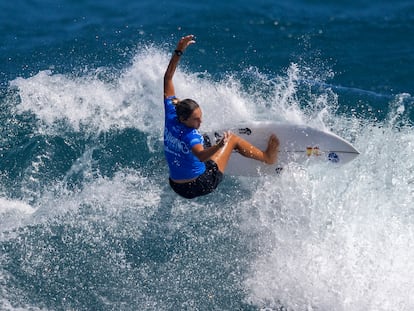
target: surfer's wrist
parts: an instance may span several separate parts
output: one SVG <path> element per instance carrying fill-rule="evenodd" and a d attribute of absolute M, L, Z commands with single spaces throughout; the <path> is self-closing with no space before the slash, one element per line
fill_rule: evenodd
<path fill-rule="evenodd" d="M 222 148 L 225 144 L 225 142 L 224 138 L 220 140 L 216 145 L 218 149 Z"/>
<path fill-rule="evenodd" d="M 174 50 L 174 54 L 179 57 L 183 55 L 183 51 L 179 49 L 175 49 L 177 50 Z"/>

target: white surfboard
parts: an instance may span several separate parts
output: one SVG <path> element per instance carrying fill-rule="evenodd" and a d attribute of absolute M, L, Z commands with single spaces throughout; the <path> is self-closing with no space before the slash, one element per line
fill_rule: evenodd
<path fill-rule="evenodd" d="M 269 165 L 242 156 L 236 152 L 233 153 L 229 162 L 225 173 L 229 175 L 240 176 L 258 176 L 272 174 L 278 174 L 288 163 L 327 162 L 335 164 L 343 164 L 349 162 L 360 154 L 350 143 L 338 136 L 332 133 L 320 130 L 307 126 L 284 123 L 266 122 L 252 122 L 229 130 L 245 139 L 262 150 L 266 149 L 269 136 L 273 133 L 278 137 L 280 144 L 277 164 Z M 217 142 L 222 136 L 224 130 L 218 130 L 204 134 L 205 144 L 206 147 Z"/>

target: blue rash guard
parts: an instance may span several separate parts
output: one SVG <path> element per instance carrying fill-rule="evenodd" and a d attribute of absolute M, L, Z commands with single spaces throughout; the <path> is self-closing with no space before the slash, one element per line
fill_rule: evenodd
<path fill-rule="evenodd" d="M 190 128 L 179 122 L 177 116 L 175 107 L 172 101 L 176 96 L 166 98 L 164 101 L 165 115 L 164 144 L 164 149 L 170 172 L 170 178 L 174 180 L 192 179 L 197 177 L 204 173 L 206 169 L 205 164 L 198 159 L 192 152 L 191 150 L 195 145 L 204 143 L 203 137 L 196 129 Z"/>

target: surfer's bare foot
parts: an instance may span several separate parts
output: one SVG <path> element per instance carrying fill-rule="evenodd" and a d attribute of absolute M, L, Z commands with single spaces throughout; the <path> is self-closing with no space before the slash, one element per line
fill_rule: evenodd
<path fill-rule="evenodd" d="M 276 135 L 272 134 L 269 139 L 267 149 L 264 151 L 265 163 L 270 164 L 272 164 L 276 163 L 277 159 L 277 156 L 279 148 L 279 140 Z"/>

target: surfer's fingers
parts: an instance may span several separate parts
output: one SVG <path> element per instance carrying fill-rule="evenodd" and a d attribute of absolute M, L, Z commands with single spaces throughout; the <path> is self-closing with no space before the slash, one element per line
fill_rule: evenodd
<path fill-rule="evenodd" d="M 179 42 L 177 46 L 177 49 L 183 51 L 190 45 L 195 43 L 195 36 L 193 35 L 189 35 L 182 37 Z"/>
<path fill-rule="evenodd" d="M 224 146 L 227 142 L 229 138 L 230 137 L 228 132 L 226 131 L 224 132 L 223 133 L 220 140 L 216 143 L 219 144 L 220 146 Z"/>

